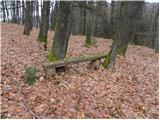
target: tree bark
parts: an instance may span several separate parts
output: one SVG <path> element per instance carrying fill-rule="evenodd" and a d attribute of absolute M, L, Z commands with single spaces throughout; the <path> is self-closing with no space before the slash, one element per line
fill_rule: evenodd
<path fill-rule="evenodd" d="M 66 55 L 68 44 L 70 34 L 71 30 L 70 32 L 71 26 L 71 6 L 72 2 L 62 1 L 60 1 L 60 5 L 59 8 L 57 21 L 55 30 L 55 34 L 54 38 L 51 52 L 48 56 L 49 60 L 52 61 L 61 59 L 65 59 L 64 58 Z"/>
<path fill-rule="evenodd" d="M 113 38 L 114 33 L 113 26 L 114 22 L 113 24 L 113 18 L 114 16 L 113 15 L 114 13 L 115 1 L 111 1 L 111 12 L 110 25 L 110 34 Z"/>
<path fill-rule="evenodd" d="M 25 14 L 25 18 L 24 29 L 24 33 L 25 35 L 29 35 L 31 30 L 31 28 L 32 24 L 31 26 L 32 22 L 31 17 L 32 17 L 31 12 L 31 2 L 30 1 L 26 1 L 26 5 Z"/>
<path fill-rule="evenodd" d="M 6 20 L 5 8 L 4 1 L 3 0 L 1 1 L 3 13 L 3 22 L 7 21 Z"/>
<path fill-rule="evenodd" d="M 142 2 L 140 1 L 123 1 L 121 2 L 120 3 L 120 7 L 116 10 L 120 12 L 118 13 L 116 13 L 116 15 L 114 19 L 114 30 L 115 34 L 114 34 L 112 46 L 110 51 L 108 55 L 107 55 L 103 64 L 104 67 L 109 68 L 113 68 L 115 64 L 117 54 L 122 55 L 124 56 L 126 52 L 128 44 L 131 39 L 133 28 L 134 24 L 137 11 L 139 8 L 143 6 L 139 6 L 138 2 Z"/>
<path fill-rule="evenodd" d="M 154 21 L 154 31 L 153 29 L 154 34 L 153 43 L 153 48 L 157 51 L 155 52 L 159 52 L 159 26 L 158 28 L 159 22 L 159 7 L 158 5 L 157 9 Z"/>
<path fill-rule="evenodd" d="M 33 10 L 33 5 L 35 1 L 31 1 L 30 4 L 30 30 L 32 30 L 33 24 L 33 12 L 34 8 Z"/>
<path fill-rule="evenodd" d="M 56 20 L 58 12 L 58 2 L 55 2 L 55 6 L 53 10 L 52 8 L 51 17 L 51 21 L 50 19 L 51 23 L 51 30 L 55 30 L 56 22 Z"/>
<path fill-rule="evenodd" d="M 86 47 L 90 47 L 92 44 L 93 43 L 92 36 L 94 33 L 94 26 L 95 22 L 94 15 L 94 11 L 88 10 L 86 10 L 86 36 L 85 45 Z M 94 6 L 94 2 L 90 1 L 89 2 L 87 5 L 90 7 L 93 7 Z"/>
<path fill-rule="evenodd" d="M 47 45 L 47 35 L 49 27 L 49 19 L 50 5 L 50 1 L 43 1 L 43 6 L 41 16 L 42 14 L 40 26 L 40 31 L 38 37 L 38 39 L 36 39 L 40 42 L 44 42 L 45 43 L 44 48 L 44 50 L 47 50 L 46 43 Z"/>
<path fill-rule="evenodd" d="M 83 26 L 84 24 L 83 30 L 83 34 L 85 34 L 86 30 L 86 11 L 87 10 L 83 9 L 83 13 L 84 17 L 83 15 L 84 18 L 83 23 L 84 21 Z M 86 2 L 85 2 L 81 5 L 86 6 Z"/>
<path fill-rule="evenodd" d="M 22 25 L 24 25 L 25 13 L 25 5 L 24 0 L 22 2 Z"/>
<path fill-rule="evenodd" d="M 15 23 L 17 22 L 16 16 L 16 12 L 15 7 L 16 9 L 15 5 L 15 1 L 10 1 L 12 2 L 13 12 L 12 18 L 12 22 Z"/>
<path fill-rule="evenodd" d="M 7 19 L 9 22 L 9 14 L 6 1 L 5 2 L 5 7 L 7 15 Z"/>
<path fill-rule="evenodd" d="M 20 21 L 20 16 L 19 12 L 20 6 L 19 8 L 20 2 L 21 1 L 16 1 L 16 23 L 18 23 L 19 25 Z"/>
<path fill-rule="evenodd" d="M 40 2 L 36 1 L 36 26 L 38 29 L 40 21 L 39 20 L 39 3 Z"/>
<path fill-rule="evenodd" d="M 142 38 L 139 34 L 144 32 L 145 31 L 140 28 L 143 28 L 144 24 L 145 23 L 141 21 L 143 21 L 143 13 L 144 15 L 143 11 L 144 1 L 136 1 L 138 2 L 133 2 L 134 5 L 132 7 L 133 10 L 134 8 L 135 12 L 133 20 L 133 24 L 132 22 L 133 26 L 132 31 L 132 35 L 131 42 L 135 44 L 142 44 L 140 45 L 145 44 L 141 41 L 143 40 L 140 41 L 141 38 L 142 40 Z"/>

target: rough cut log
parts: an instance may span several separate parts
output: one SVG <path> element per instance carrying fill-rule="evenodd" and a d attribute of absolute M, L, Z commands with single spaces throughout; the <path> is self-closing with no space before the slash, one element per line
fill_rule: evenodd
<path fill-rule="evenodd" d="M 62 60 L 58 60 L 54 62 L 50 63 L 46 65 L 45 66 L 46 70 L 47 68 L 50 69 L 56 68 L 60 67 L 65 66 L 69 64 L 74 64 L 82 62 L 91 61 L 95 61 L 106 57 L 108 53 L 96 53 L 98 54 L 94 54 L 83 56 L 71 58 L 66 58 Z"/>

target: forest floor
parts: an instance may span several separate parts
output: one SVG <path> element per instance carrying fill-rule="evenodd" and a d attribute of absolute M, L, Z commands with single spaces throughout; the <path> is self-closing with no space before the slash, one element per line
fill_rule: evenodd
<path fill-rule="evenodd" d="M 42 65 L 46 62 L 46 52 L 44 52 L 41 45 L 37 42 L 38 30 L 37 28 L 33 28 L 30 36 L 23 35 L 23 26 L 12 24 L 1 23 L 1 28 L 1 99 L 1 118 L 98 118 L 159 118 L 159 97 L 158 99 L 159 82 L 158 77 L 159 73 L 158 54 L 152 49 L 143 46 L 129 45 L 125 58 L 118 57 L 116 63 L 114 71 L 104 69 L 101 65 L 98 70 L 89 69 L 88 66 L 89 62 L 81 63 L 72 65 L 68 65 L 68 69 L 64 72 L 58 73 L 54 77 L 47 79 L 39 79 L 34 85 L 30 86 L 24 82 L 24 68 L 28 66 L 35 66 L 38 70 L 42 69 Z M 84 47 L 85 36 L 70 36 L 69 46 L 67 56 L 79 56 L 93 53 L 109 51 L 112 42 L 108 39 L 96 38 L 97 44 L 89 48 Z M 48 41 L 49 51 L 52 44 L 52 40 L 54 35 L 54 31 L 49 31 L 48 35 L 49 37 Z"/>

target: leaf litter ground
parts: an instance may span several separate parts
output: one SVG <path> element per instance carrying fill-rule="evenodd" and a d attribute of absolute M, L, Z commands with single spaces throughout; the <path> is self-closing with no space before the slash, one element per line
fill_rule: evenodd
<path fill-rule="evenodd" d="M 159 87 L 158 82 L 159 67 L 158 62 L 158 54 L 152 49 L 143 46 L 129 45 L 125 58 L 118 57 L 116 63 L 114 71 L 104 69 L 101 65 L 98 70 L 88 69 L 89 62 L 81 63 L 72 65 L 68 65 L 67 71 L 58 74 L 51 78 L 45 79 L 40 79 L 32 86 L 27 85 L 24 81 L 23 74 L 24 76 L 24 68 L 28 66 L 33 66 L 40 70 L 42 69 L 42 65 L 46 62 L 46 52 L 43 51 L 43 46 L 36 41 L 38 35 L 39 29 L 33 28 L 30 36 L 23 35 L 23 26 L 12 24 L 8 24 L 2 23 L 1 26 L 1 118 L 155 118 L 159 119 L 159 104 L 158 91 Z M 109 51 L 112 42 L 108 39 L 96 38 L 97 43 L 89 48 L 84 47 L 85 36 L 75 36 L 71 35 L 69 43 L 67 57 L 79 56 L 93 53 Z M 54 33 L 53 31 L 49 31 L 48 36 L 48 52 L 50 50 Z"/>

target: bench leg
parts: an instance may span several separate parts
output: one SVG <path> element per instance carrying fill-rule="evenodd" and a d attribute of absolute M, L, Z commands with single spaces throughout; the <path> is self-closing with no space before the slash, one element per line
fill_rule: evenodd
<path fill-rule="evenodd" d="M 99 68 L 101 64 L 100 60 L 94 60 L 92 61 L 91 61 L 89 66 L 91 67 L 89 68 L 92 68 L 96 70 L 99 69 Z"/>

